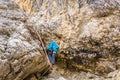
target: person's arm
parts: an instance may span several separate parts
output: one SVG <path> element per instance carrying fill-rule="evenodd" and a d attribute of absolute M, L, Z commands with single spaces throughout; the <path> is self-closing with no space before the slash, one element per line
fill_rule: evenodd
<path fill-rule="evenodd" d="M 47 45 L 46 50 L 51 50 L 52 48 L 52 42 L 50 42 L 48 46 Z"/>
<path fill-rule="evenodd" d="M 55 46 L 53 46 L 53 53 L 57 53 L 59 49 L 59 46 L 57 45 Z"/>
<path fill-rule="evenodd" d="M 46 46 L 46 50 L 49 50 L 49 46 L 50 45 Z"/>

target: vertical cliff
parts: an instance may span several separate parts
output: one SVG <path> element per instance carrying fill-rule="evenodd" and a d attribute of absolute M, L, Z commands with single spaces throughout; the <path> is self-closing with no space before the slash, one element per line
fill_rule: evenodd
<path fill-rule="evenodd" d="M 71 70 L 72 68 L 79 70 L 88 71 L 94 74 L 103 74 L 112 72 L 108 76 L 112 77 L 116 77 L 111 75 L 113 73 L 115 74 L 116 72 L 119 73 L 120 63 L 119 64 L 120 58 L 120 23 L 120 1 L 118 0 L 33 0 L 1 0 L 0 3 L 0 18 L 1 16 L 0 22 L 1 20 L 0 34 L 1 38 L 0 39 L 0 58 L 1 62 L 0 69 L 2 73 L 0 75 L 2 80 L 3 79 L 10 79 L 12 74 L 13 79 L 17 77 L 22 69 L 25 69 L 25 66 L 34 64 L 34 62 L 40 63 L 39 62 L 43 58 L 41 55 L 43 52 L 41 48 L 40 44 L 37 37 L 36 38 L 35 30 L 39 31 L 46 46 L 50 42 L 48 41 L 60 39 L 62 41 L 60 53 L 62 53 L 57 56 L 58 58 L 58 62 L 63 65 Z M 28 67 L 23 75 L 21 71 L 22 76 L 26 73 L 25 77 L 35 73 L 39 70 L 37 67 L 33 71 L 27 72 L 30 68 L 34 68 L 31 66 L 29 69 Z M 42 65 L 37 64 L 38 68 Z M 118 75 L 116 74 L 117 78 L 119 77 L 119 74 Z M 7 66 L 3 69 L 4 65 Z M 46 62 L 44 66 L 47 65 Z M 19 72 L 17 73 L 15 75 L 15 72 Z M 32 66 L 36 66 L 36 63 L 35 65 Z M 39 57 L 37 56 L 40 55 Z"/>
<path fill-rule="evenodd" d="M 0 80 L 22 80 L 29 76 L 29 75 L 43 71 L 43 70 L 48 68 L 48 64 L 47 64 L 46 60 L 43 49 L 40 42 L 39 41 L 36 35 L 36 38 L 32 38 L 32 35 L 26 27 L 25 29 L 25 23 L 27 19 L 27 18 L 20 9 L 13 1 L 9 0 L 0 0 Z"/>
<path fill-rule="evenodd" d="M 120 29 L 119 25 L 120 17 L 120 4 L 119 0 L 109 0 L 111 1 L 105 0 L 37 0 L 35 1 L 27 0 L 23 2 L 22 0 L 16 0 L 19 5 L 22 6 L 22 9 L 32 14 L 32 16 L 29 16 L 27 23 L 26 27 L 27 26 L 32 29 L 36 29 L 40 31 L 43 36 L 46 43 L 53 39 L 61 39 L 63 42 L 61 46 L 61 53 L 63 53 L 71 56 L 71 59 L 79 64 L 85 65 L 84 67 L 88 69 L 92 66 L 94 71 L 107 72 L 108 72 L 109 66 L 105 71 L 104 66 L 99 65 L 102 61 L 106 62 L 105 64 L 107 63 L 108 58 L 109 59 L 113 59 L 111 63 L 115 64 L 118 59 L 119 61 L 120 45 Z M 98 69 L 100 68 L 98 67 L 103 67 L 103 71 Z M 112 68 L 112 72 L 116 67 L 120 67 L 115 65 L 113 70 Z M 34 8 L 34 12 L 30 11 Z M 23 5 L 26 4 L 27 2 L 27 5 Z M 29 6 L 27 7 L 24 6 Z M 103 60 L 106 59 L 107 59 L 107 60 Z M 92 65 L 90 64 L 93 63 Z"/>

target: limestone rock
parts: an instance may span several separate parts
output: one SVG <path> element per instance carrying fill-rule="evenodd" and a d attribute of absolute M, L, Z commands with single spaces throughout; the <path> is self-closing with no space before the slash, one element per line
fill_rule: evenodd
<path fill-rule="evenodd" d="M 21 0 L 15 0 L 17 1 L 16 3 L 21 6 L 25 8 L 24 11 L 28 12 L 33 9 L 35 9 L 35 11 L 32 16 L 28 18 L 26 25 L 26 27 L 30 29 L 34 34 L 36 28 L 40 33 L 41 33 L 43 38 L 46 45 L 52 40 L 62 39 L 60 40 L 62 41 L 61 48 L 61 53 L 65 54 L 63 56 L 67 55 L 67 60 L 73 61 L 77 58 L 78 58 L 76 62 L 75 60 L 75 65 L 77 61 L 77 66 L 79 67 L 83 66 L 82 68 L 86 69 L 87 67 L 88 71 L 99 71 L 99 67 L 95 69 L 97 62 L 98 62 L 102 63 L 103 61 L 98 58 L 108 59 L 108 63 L 104 63 L 107 71 L 105 72 L 109 72 L 112 71 L 116 69 L 116 65 L 120 65 L 119 64 L 113 65 L 111 69 L 110 67 L 106 65 L 109 63 L 111 57 L 112 61 L 110 64 L 114 64 L 114 61 L 116 64 L 116 62 L 115 58 L 119 56 L 120 50 L 120 26 L 119 28 L 120 22 L 120 15 L 119 17 L 120 9 L 120 4 L 119 0 L 109 0 L 111 1 L 103 0 L 43 0 L 37 0 L 33 5 L 33 1 L 29 0 L 25 0 L 25 3 Z M 20 3 L 28 4 L 25 6 L 30 6 L 26 9 L 23 4 Z M 42 4 L 40 4 L 36 3 L 38 2 Z M 32 7 L 30 3 L 32 3 Z M 81 54 L 84 53 L 86 54 Z M 79 64 L 82 63 L 84 64 Z"/>
<path fill-rule="evenodd" d="M 0 80 L 22 80 L 26 78 L 30 75 L 34 73 L 43 71 L 43 70 L 48 68 L 48 65 L 45 58 L 43 50 L 41 50 L 41 46 L 39 46 L 40 42 L 39 43 L 38 39 L 34 39 L 34 40 L 31 38 L 32 36 L 29 31 L 29 30 L 25 28 L 24 22 L 26 19 L 26 17 L 16 4 L 12 1 L 10 0 L 1 0 L 0 3 L 0 73 Z"/>
<path fill-rule="evenodd" d="M 62 43 L 60 47 L 61 49 L 61 53 L 62 57 L 58 57 L 63 60 L 66 65 L 71 64 L 70 69 L 73 68 L 87 71 L 92 72 L 99 72 L 99 67 L 101 68 L 102 72 L 106 72 L 108 73 L 117 69 L 119 69 L 120 45 L 120 1 L 118 0 L 34 0 L 36 1 L 30 0 L 0 0 L 0 65 L 1 63 L 0 68 L 1 73 L 0 75 L 0 79 L 7 79 L 5 80 L 15 79 L 17 80 L 24 79 L 31 74 L 33 74 L 42 69 L 44 69 L 43 66 L 47 66 L 47 64 L 45 60 L 44 62 L 41 60 L 44 60 L 42 53 L 44 53 L 36 36 L 35 31 L 36 30 L 40 33 L 45 44 L 46 46 L 51 40 L 55 40 L 59 39 L 63 42 Z M 105 61 L 104 63 L 104 59 L 106 59 Z M 41 61 L 43 62 L 42 64 Z"/>

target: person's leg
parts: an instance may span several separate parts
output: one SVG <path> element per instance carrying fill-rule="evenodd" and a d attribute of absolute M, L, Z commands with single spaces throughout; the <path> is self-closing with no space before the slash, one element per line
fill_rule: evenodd
<path fill-rule="evenodd" d="M 52 54 L 52 65 L 56 64 L 55 63 L 55 54 Z"/>
<path fill-rule="evenodd" d="M 50 51 L 48 54 L 48 57 L 52 65 L 52 53 Z"/>

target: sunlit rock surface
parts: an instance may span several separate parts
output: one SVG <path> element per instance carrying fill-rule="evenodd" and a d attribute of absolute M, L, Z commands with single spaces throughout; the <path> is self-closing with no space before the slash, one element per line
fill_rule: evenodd
<path fill-rule="evenodd" d="M 105 78 L 100 78 L 102 77 L 97 76 L 96 80 L 98 79 L 103 80 L 107 79 L 108 80 L 119 80 L 120 58 L 120 23 L 120 1 L 118 0 L 35 0 L 37 1 L 29 0 L 13 0 L 14 2 L 7 0 L 1 0 L 0 3 L 0 23 L 1 26 L 0 31 L 0 45 L 1 67 L 0 71 L 4 73 L 0 73 L 1 79 L 10 79 L 11 75 L 13 75 L 14 79 L 19 75 L 17 74 L 16 76 L 15 72 L 22 68 L 23 69 L 24 69 L 23 64 L 24 66 L 24 59 L 27 60 L 26 57 L 32 59 L 34 64 L 34 58 L 36 61 L 36 56 L 39 57 L 36 55 L 41 55 L 42 51 L 40 47 L 38 39 L 36 37 L 35 31 L 39 31 L 41 33 L 43 40 L 46 46 L 50 42 L 48 41 L 60 39 L 62 41 L 60 53 L 62 53 L 57 56 L 57 60 L 63 66 L 69 68 L 71 71 L 71 69 L 89 72 L 99 75 L 105 75 Z M 36 72 L 37 71 L 31 71 L 31 73 L 30 73 L 26 71 L 27 75 L 24 76 L 24 78 L 29 75 Z M 14 67 L 17 63 L 20 68 Z M 74 77 L 75 78 L 71 80 L 78 80 L 80 79 Z M 79 75 L 83 75 L 85 76 L 86 73 L 81 74 Z M 7 66 L 3 69 L 1 69 L 5 66 L 3 65 Z M 114 77 L 113 74 L 117 74 Z M 86 79 L 86 80 L 90 79 L 86 77 Z M 84 78 L 80 80 L 83 80 L 85 77 L 83 77 Z M 27 61 L 28 63 L 29 65 L 29 61 Z M 35 69 L 39 71 L 37 68 Z M 12 66 L 12 71 L 11 69 Z M 29 67 L 28 70 L 30 69 Z M 34 75 L 33 78 L 35 77 Z"/>

